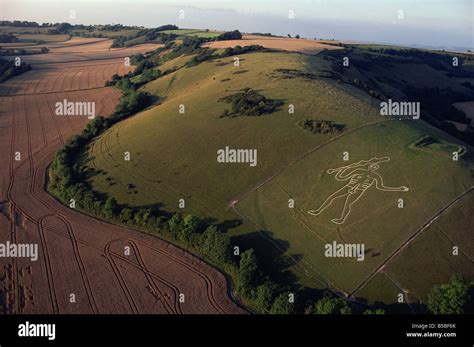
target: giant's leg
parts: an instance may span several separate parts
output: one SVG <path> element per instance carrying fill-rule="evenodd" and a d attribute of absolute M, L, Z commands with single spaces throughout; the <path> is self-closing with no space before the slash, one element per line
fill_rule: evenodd
<path fill-rule="evenodd" d="M 335 192 L 329 196 L 317 210 L 312 210 L 308 211 L 309 214 L 314 215 L 318 215 L 324 210 L 331 205 L 334 200 L 341 197 L 345 196 L 349 194 L 350 187 L 346 185 Z"/>
<path fill-rule="evenodd" d="M 352 193 L 349 193 L 346 199 L 341 217 L 338 219 L 332 219 L 331 221 L 334 223 L 339 224 L 343 224 L 350 213 L 353 204 L 358 201 L 365 191 L 366 190 L 357 190 Z"/>

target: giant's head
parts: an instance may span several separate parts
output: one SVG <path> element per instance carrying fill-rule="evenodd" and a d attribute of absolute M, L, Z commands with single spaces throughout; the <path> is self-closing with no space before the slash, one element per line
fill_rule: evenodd
<path fill-rule="evenodd" d="M 368 167 L 369 172 L 370 171 L 374 171 L 378 170 L 380 166 L 378 164 L 374 163 L 372 165 L 371 163 Z"/>

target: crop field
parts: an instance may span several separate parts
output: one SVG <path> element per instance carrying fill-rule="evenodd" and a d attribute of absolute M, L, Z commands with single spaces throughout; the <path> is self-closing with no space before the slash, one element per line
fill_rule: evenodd
<path fill-rule="evenodd" d="M 83 47 L 88 49 L 95 48 L 97 50 L 99 42 L 112 42 L 106 39 L 102 38 L 91 38 L 75 37 L 71 37 L 64 41 L 57 41 L 53 39 L 49 40 L 46 40 L 46 43 L 40 45 L 36 44 L 32 45 L 31 43 L 25 42 L 11 43 L 4 47 L 17 46 L 21 46 L 21 48 L 26 48 L 45 47 L 49 49 L 56 49 L 60 51 L 66 49 L 77 46 L 86 45 Z M 103 44 L 100 50 L 109 49 L 109 43 Z M 67 36 L 65 35 L 53 35 L 56 36 Z M 54 36 L 52 35 L 44 35 L 47 36 Z"/>
<path fill-rule="evenodd" d="M 54 111 L 56 103 L 66 99 L 72 102 L 90 102 L 95 104 L 97 115 L 107 116 L 112 113 L 121 96 L 121 91 L 103 85 L 114 74 L 126 74 L 134 68 L 123 64 L 123 57 L 156 49 L 157 45 L 143 45 L 109 51 L 102 41 L 94 39 L 76 39 L 77 46 L 69 46 L 70 42 L 58 43 L 56 51 L 42 54 L 39 63 L 33 62 L 33 69 L 0 84 L 0 145 L 9 154 L 0 157 L 0 239 L 13 243 L 31 243 L 39 245 L 38 262 L 22 257 L 1 257 L 0 314 L 53 314 L 136 313 L 188 314 L 246 313 L 227 296 L 227 282 L 222 274 L 199 259 L 159 239 L 92 218 L 63 205 L 45 191 L 47 169 L 55 152 L 73 136 L 80 133 L 89 120 L 82 115 L 64 116 Z M 186 305 L 179 304 L 180 293 L 186 293 Z M 71 306 L 70 293 L 77 295 L 77 301 Z M 124 257 L 124 247 L 129 247 L 131 257 Z M 14 159 L 15 152 L 20 153 L 22 159 L 18 161 Z M 76 56 L 83 56 L 79 62 Z"/>
<path fill-rule="evenodd" d="M 64 63 L 79 62 L 93 60 L 97 61 L 109 59 L 116 59 L 121 58 L 123 63 L 125 58 L 138 53 L 152 51 L 164 45 L 158 44 L 143 44 L 134 46 L 127 48 L 110 48 L 112 40 L 108 39 L 92 38 L 78 38 L 74 37 L 60 45 L 53 43 L 46 45 L 50 50 L 48 54 L 41 54 L 27 55 L 22 58 L 25 63 L 39 64 Z M 14 59 L 16 56 L 5 56 L 4 59 Z"/>
<path fill-rule="evenodd" d="M 270 49 L 283 50 L 293 52 L 297 52 L 309 54 L 316 54 L 324 50 L 331 50 L 342 49 L 334 44 L 332 45 L 328 44 L 327 41 L 321 42 L 316 40 L 283 38 L 277 37 L 270 37 L 254 35 L 244 35 L 242 40 L 235 40 L 215 41 L 206 43 L 202 46 L 213 48 L 223 48 L 239 46 L 246 47 L 244 46 L 259 45 Z"/>

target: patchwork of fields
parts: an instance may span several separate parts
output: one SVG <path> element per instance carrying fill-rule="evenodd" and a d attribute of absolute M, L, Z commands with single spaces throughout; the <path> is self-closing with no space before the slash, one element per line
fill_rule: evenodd
<path fill-rule="evenodd" d="M 95 219 L 67 208 L 45 193 L 43 176 L 55 151 L 87 124 L 85 119 L 57 116 L 52 105 L 66 97 L 72 101 L 93 100 L 100 115 L 110 115 L 122 94 L 105 83 L 113 77 L 125 94 L 148 93 L 147 108 L 107 128 L 74 157 L 74 166 L 87 187 L 102 197 L 115 199 L 116 214 L 153 208 L 168 216 L 177 213 L 196 216 L 230 236 L 232 247 L 254 248 L 264 272 L 277 281 L 283 296 L 288 288 L 325 289 L 360 302 L 400 303 L 400 295 L 414 313 L 435 284 L 448 282 L 453 273 L 460 273 L 469 281 L 474 280 L 472 232 L 474 228 L 474 151 L 472 139 L 474 119 L 474 60 L 467 56 L 457 71 L 451 65 L 454 52 L 416 50 L 400 47 L 244 34 L 240 40 L 215 40 L 223 31 L 195 29 L 163 30 L 171 25 L 149 30 L 111 25 L 78 30 L 75 35 L 47 35 L 47 28 L 0 28 L 0 33 L 12 31 L 20 41 L 0 45 L 9 52 L 5 59 L 16 59 L 15 49 L 27 49 L 21 60 L 34 68 L 0 85 L 1 139 L 12 153 L 19 149 L 28 160 L 18 164 L 9 157 L 4 159 L 0 207 L 0 233 L 13 240 L 36 240 L 42 247 L 43 262 L 32 270 L 22 261 L 5 262 L 3 277 L 11 279 L 11 286 L 0 290 L 7 303 L 0 307 L 8 313 L 244 313 L 228 295 L 227 278 L 202 260 L 162 240 Z M 380 115 L 381 101 L 389 99 L 421 102 L 421 120 Z M 223 150 L 255 153 L 254 163 L 218 159 Z M 363 246 L 358 255 L 328 255 L 328 244 Z M 69 284 L 84 293 L 80 312 L 70 307 L 65 299 Z M 103 285 L 106 281 L 115 297 L 113 307 L 108 307 Z M 141 72 L 132 73 L 133 66 L 123 64 L 128 57 L 136 60 Z M 181 307 L 177 298 L 184 291 L 191 305 Z M 132 260 L 121 255 L 124 246 L 132 250 Z M 233 278 L 233 272 L 204 257 Z M 32 292 L 28 299 L 21 299 L 24 291 Z M 129 222 L 115 217 L 114 222 Z"/>

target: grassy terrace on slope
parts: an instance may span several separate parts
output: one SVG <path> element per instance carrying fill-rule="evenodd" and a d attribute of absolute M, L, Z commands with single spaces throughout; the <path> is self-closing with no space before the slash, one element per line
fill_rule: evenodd
<path fill-rule="evenodd" d="M 187 68 L 181 68 L 144 86 L 143 90 L 163 98 L 162 104 L 115 125 L 98 138 L 89 149 L 87 165 L 101 172 L 90 179 L 93 189 L 117 198 L 118 203 L 133 206 L 160 205 L 165 211 L 178 211 L 213 218 L 222 223 L 242 218 L 229 207 L 229 201 L 238 200 L 236 211 L 246 217 L 243 224 L 230 230 L 230 234 L 251 236 L 243 246 L 261 248 L 258 254 L 270 254 L 272 245 L 259 235 L 266 234 L 277 240 L 282 253 L 293 257 L 297 264 L 289 267 L 303 284 L 314 287 L 330 286 L 350 293 L 386 258 L 433 215 L 473 184 L 472 165 L 467 162 L 470 152 L 454 163 L 448 148 L 461 148 L 456 140 L 421 122 L 400 122 L 381 117 L 379 113 L 379 101 L 368 96 L 368 90 L 361 85 L 373 83 L 373 75 L 367 76 L 362 69 L 350 70 L 348 78 L 363 81 L 356 87 L 327 78 L 336 75 L 332 57 L 267 52 L 241 55 L 239 68 L 233 65 L 233 56 Z M 306 212 L 319 206 L 326 197 L 344 185 L 326 173 L 327 169 L 374 157 L 390 157 L 390 162 L 381 164 L 379 171 L 388 187 L 408 186 L 409 192 L 383 192 L 373 189 L 355 206 L 345 225 L 336 225 L 330 221 L 342 210 L 340 202 L 325 214 L 315 218 Z M 284 104 L 278 112 L 256 117 L 239 116 L 230 118 L 219 117 L 228 106 L 218 100 L 241 90 L 244 86 L 253 89 L 270 99 L 284 100 Z M 348 259 L 325 259 L 323 244 L 334 241 L 364 243 L 368 252 L 364 262 Z M 384 298 L 388 303 L 396 300 L 397 285 L 379 273 L 356 294 L 366 292 L 369 299 Z M 252 168 L 247 164 L 221 164 L 216 161 L 217 150 L 227 147 L 238 149 L 258 149 L 258 165 Z M 447 281 L 450 275 L 446 270 L 442 275 L 420 268 L 405 275 L 402 286 L 410 291 L 412 280 L 423 277 L 426 285 L 416 286 L 414 300 L 423 297 L 427 288 L 441 278 Z M 311 133 L 299 125 L 308 119 L 329 121 L 344 126 L 343 131 L 336 134 Z M 445 254 L 438 257 L 444 268 L 463 273 L 473 278 L 465 264 Z M 430 67 L 415 66 L 441 79 L 441 85 L 450 85 L 455 90 L 462 91 L 458 84 L 466 79 L 459 79 L 454 83 Z M 415 146 L 427 134 L 446 146 Z M 390 89 L 389 78 L 395 74 L 392 70 L 392 75 L 384 77 L 382 92 L 399 96 L 399 91 Z M 466 215 L 458 223 L 457 228 L 467 228 L 473 217 Z M 257 190 L 252 189 L 273 174 L 275 178 Z M 350 153 L 350 162 L 343 162 L 341 154 L 346 151 Z M 288 198 L 295 198 L 295 209 L 288 209 Z M 185 198 L 186 208 L 179 210 L 177 201 Z M 403 263 L 408 266 L 419 261 L 416 256 Z M 398 198 L 404 198 L 405 208 L 397 208 Z M 289 104 L 295 105 L 295 114 L 288 114 Z M 130 161 L 123 160 L 126 150 L 132 156 Z M 374 281 L 380 284 L 379 290 L 372 290 Z M 179 114 L 180 105 L 185 105 L 185 114 Z M 414 74 L 413 81 L 421 79 Z M 282 170 L 289 163 L 294 164 Z"/>

